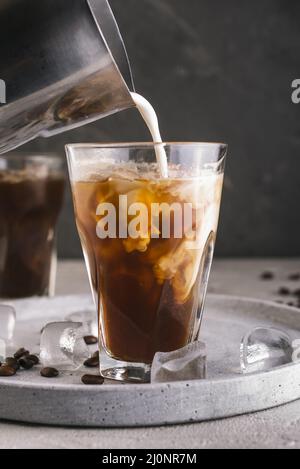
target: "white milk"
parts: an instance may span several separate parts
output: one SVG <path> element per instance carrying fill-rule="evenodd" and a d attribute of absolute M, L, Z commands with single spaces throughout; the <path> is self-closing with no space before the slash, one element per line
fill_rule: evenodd
<path fill-rule="evenodd" d="M 168 165 L 167 158 L 164 146 L 162 142 L 158 121 L 157 115 L 152 106 L 145 98 L 140 95 L 135 93 L 131 93 L 132 98 L 134 101 L 150 132 L 154 143 L 158 143 L 155 146 L 156 157 L 160 169 L 160 173 L 162 178 L 168 178 Z"/>

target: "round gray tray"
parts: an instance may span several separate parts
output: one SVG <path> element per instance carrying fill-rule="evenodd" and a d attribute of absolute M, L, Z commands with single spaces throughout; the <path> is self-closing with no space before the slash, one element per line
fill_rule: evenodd
<path fill-rule="evenodd" d="M 300 364 L 287 365 L 267 372 L 245 376 L 241 374 L 239 364 L 239 347 L 242 336 L 250 329 L 259 326 L 278 327 L 284 329 L 295 339 L 300 337 L 300 310 L 265 302 L 238 298 L 219 296 L 209 296 L 207 301 L 201 339 L 206 342 L 208 351 L 208 376 L 207 380 L 151 385 L 127 385 L 111 383 L 98 387 L 88 387 L 81 384 L 80 378 L 85 371 L 81 370 L 72 374 L 65 373 L 53 381 L 40 378 L 38 370 L 20 372 L 14 378 L 0 378 L 0 419 L 57 425 L 102 427 L 145 426 L 193 422 L 226 417 L 262 410 L 280 405 L 300 398 Z M 22 300 L 14 302 L 18 318 L 15 345 L 25 346 L 38 353 L 40 331 L 43 325 L 54 320 L 62 320 L 71 312 L 93 308 L 89 296 L 70 296 L 62 298 Z"/>

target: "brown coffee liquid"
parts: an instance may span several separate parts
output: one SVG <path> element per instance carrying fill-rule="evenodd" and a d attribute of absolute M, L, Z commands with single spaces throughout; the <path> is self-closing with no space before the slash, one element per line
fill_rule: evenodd
<path fill-rule="evenodd" d="M 32 174 L 28 174 L 26 170 L 18 171 L 0 171 L 0 298 L 20 298 L 48 294 L 48 289 L 54 243 L 55 227 L 63 202 L 64 188 L 65 182 L 63 176 L 59 175 L 55 176 L 39 177 Z"/>
<path fill-rule="evenodd" d="M 222 178 L 216 178 L 212 183 L 212 201 L 207 198 L 201 200 L 198 181 L 164 180 L 127 180 L 115 177 L 102 181 L 96 178 L 92 180 L 75 182 L 73 186 L 76 217 L 78 227 L 85 255 L 89 266 L 91 282 L 99 302 L 100 327 L 104 346 L 108 354 L 118 360 L 139 363 L 151 363 L 156 352 L 166 352 L 178 349 L 184 346 L 190 341 L 193 334 L 194 321 L 199 302 L 199 280 L 201 276 L 201 251 L 187 249 L 186 238 L 176 239 L 171 231 L 170 239 L 150 239 L 150 227 L 146 239 L 133 239 L 129 237 L 125 239 L 99 239 L 96 232 L 96 226 L 100 218 L 96 214 L 98 203 L 111 203 L 115 206 L 117 214 L 117 226 L 119 226 L 119 196 L 127 194 L 129 205 L 135 202 L 144 203 L 150 209 L 152 203 L 173 203 L 196 202 L 203 214 L 203 227 L 208 234 L 216 230 L 218 213 L 214 218 L 210 227 L 205 226 L 205 213 L 214 204 L 219 205 L 221 194 Z"/>

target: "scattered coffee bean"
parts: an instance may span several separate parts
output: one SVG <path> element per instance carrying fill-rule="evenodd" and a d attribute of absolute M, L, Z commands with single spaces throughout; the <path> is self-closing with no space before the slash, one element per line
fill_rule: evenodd
<path fill-rule="evenodd" d="M 261 273 L 261 279 L 264 280 L 273 280 L 275 277 L 274 273 L 269 271 L 268 271 Z"/>
<path fill-rule="evenodd" d="M 296 304 L 292 302 L 287 303 L 287 305 L 291 307 L 296 307 Z"/>
<path fill-rule="evenodd" d="M 10 377 L 15 375 L 16 374 L 16 370 L 15 369 L 11 367 L 6 365 L 2 365 L 0 368 L 0 377 Z"/>
<path fill-rule="evenodd" d="M 55 378 L 59 375 L 59 371 L 57 369 L 48 367 L 47 368 L 43 368 L 40 373 L 42 377 L 49 378 Z"/>
<path fill-rule="evenodd" d="M 91 336 L 85 336 L 84 338 L 85 344 L 89 346 L 90 345 L 94 345 L 98 343 L 98 338 L 94 336 L 90 335 Z"/>
<path fill-rule="evenodd" d="M 86 385 L 103 385 L 104 383 L 104 379 L 102 376 L 98 375 L 84 375 L 81 379 L 82 383 Z"/>
<path fill-rule="evenodd" d="M 300 289 L 296 289 L 298 290 L 294 291 L 293 295 L 300 298 Z"/>
<path fill-rule="evenodd" d="M 23 369 L 28 370 L 32 369 L 34 366 L 34 362 L 31 360 L 26 356 L 22 358 L 21 358 L 18 360 L 19 364 Z"/>
<path fill-rule="evenodd" d="M 7 357 L 5 360 L 5 365 L 7 365 L 9 367 L 13 368 L 17 371 L 19 370 L 20 366 L 20 365 L 16 359 L 12 357 Z"/>
<path fill-rule="evenodd" d="M 94 358 L 98 358 L 99 361 L 100 359 L 99 351 L 97 351 L 93 353 L 92 357 Z"/>
<path fill-rule="evenodd" d="M 286 287 L 281 287 L 278 292 L 279 295 L 283 296 L 287 296 L 291 294 L 291 291 Z"/>
<path fill-rule="evenodd" d="M 292 281 L 299 281 L 300 279 L 300 273 L 295 273 L 290 275 L 289 275 L 288 279 Z"/>
<path fill-rule="evenodd" d="M 95 368 L 99 366 L 99 357 L 97 356 L 92 356 L 92 357 L 88 359 L 84 362 L 84 366 L 90 368 Z"/>
<path fill-rule="evenodd" d="M 34 363 L 34 365 L 38 365 L 39 363 L 39 358 L 35 355 L 30 354 L 30 356 L 29 354 L 26 358 Z"/>
<path fill-rule="evenodd" d="M 28 352 L 25 348 L 21 348 L 14 354 L 14 358 L 18 360 L 19 359 L 25 356 L 29 355 L 29 350 Z"/>

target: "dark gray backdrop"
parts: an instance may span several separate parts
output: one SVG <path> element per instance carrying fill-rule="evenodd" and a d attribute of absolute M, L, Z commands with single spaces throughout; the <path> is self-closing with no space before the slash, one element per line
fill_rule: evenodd
<path fill-rule="evenodd" d="M 186 140 L 227 141 L 230 147 L 218 243 L 218 254 L 225 256 L 300 256 L 300 223 L 298 206 L 300 197 L 299 175 L 300 169 L 300 105 L 291 104 L 291 82 L 300 76 L 300 0 L 110 0 L 115 12 L 130 55 L 137 90 L 150 99 L 158 111 L 164 140 Z M 47 140 L 40 139 L 28 145 L 26 149 L 56 151 L 63 154 L 63 145 L 70 142 L 150 139 L 135 109 L 98 122 L 87 127 Z M 65 257 L 79 257 L 81 252 L 73 220 L 71 198 L 68 192 L 59 230 L 59 253 Z"/>

